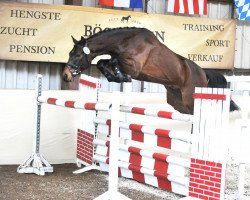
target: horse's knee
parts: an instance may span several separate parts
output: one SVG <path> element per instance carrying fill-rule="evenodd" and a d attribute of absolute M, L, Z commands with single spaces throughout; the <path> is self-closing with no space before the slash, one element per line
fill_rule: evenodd
<path fill-rule="evenodd" d="M 103 61 L 102 63 L 100 60 L 96 63 L 98 64 L 96 65 L 99 70 L 102 70 L 104 67 Z"/>
<path fill-rule="evenodd" d="M 109 60 L 99 60 L 97 63 L 97 68 L 100 69 L 106 68 L 108 65 Z"/>

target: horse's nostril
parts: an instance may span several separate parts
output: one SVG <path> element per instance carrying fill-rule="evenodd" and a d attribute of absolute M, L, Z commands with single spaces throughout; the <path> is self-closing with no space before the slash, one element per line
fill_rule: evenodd
<path fill-rule="evenodd" d="M 70 82 L 70 79 L 69 81 L 68 77 L 66 73 L 63 77 L 63 80 L 66 82 Z"/>

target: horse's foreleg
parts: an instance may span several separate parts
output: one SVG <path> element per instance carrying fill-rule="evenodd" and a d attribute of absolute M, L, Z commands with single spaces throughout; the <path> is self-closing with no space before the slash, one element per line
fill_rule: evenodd
<path fill-rule="evenodd" d="M 117 59 L 112 59 L 110 63 L 111 63 L 111 68 L 114 73 L 115 77 L 120 81 L 118 82 L 123 82 L 124 78 L 124 76 L 119 67 L 118 68 L 118 63 Z"/>
<path fill-rule="evenodd" d="M 119 80 L 113 73 L 112 74 L 109 68 L 110 66 L 110 60 L 99 60 L 97 64 L 97 67 L 102 74 L 106 77 L 109 82 L 118 82 Z"/>
<path fill-rule="evenodd" d="M 119 61 L 115 58 L 113 58 L 110 63 L 111 63 L 111 67 L 114 73 L 114 74 L 120 82 L 131 82 L 131 76 L 128 75 L 123 73 L 119 67 L 118 62 Z"/>
<path fill-rule="evenodd" d="M 115 75 L 119 81 L 120 82 L 131 82 L 132 80 L 130 75 L 125 74 L 120 70 L 118 66 L 115 66 L 113 69 Z"/>
<path fill-rule="evenodd" d="M 116 58 L 112 58 L 111 60 L 106 59 L 100 60 L 98 61 L 97 66 L 97 67 L 102 74 L 106 77 L 109 82 L 115 82 L 119 83 L 126 82 L 131 82 L 131 77 L 128 75 L 123 73 L 120 69 L 118 64 L 118 60 Z"/>

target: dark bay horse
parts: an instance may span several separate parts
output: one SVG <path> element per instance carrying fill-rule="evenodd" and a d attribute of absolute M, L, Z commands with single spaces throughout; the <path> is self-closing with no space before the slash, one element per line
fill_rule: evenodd
<path fill-rule="evenodd" d="M 208 85 L 206 74 L 196 63 L 175 53 L 159 41 L 153 33 L 147 29 L 143 28 L 116 28 L 100 32 L 86 39 L 83 36 L 79 42 L 73 38 L 74 46 L 69 55 L 69 59 L 63 71 L 63 79 L 66 81 L 72 81 L 73 77 L 82 71 L 90 67 L 92 59 L 99 55 L 108 54 L 111 56 L 111 60 L 100 60 L 97 64 L 98 69 L 105 75 L 109 81 L 122 82 L 127 82 L 131 81 L 131 78 L 141 81 L 145 81 L 162 84 L 167 90 L 167 102 L 180 112 L 185 113 L 192 114 L 194 103 L 192 96 L 195 87 L 207 87 Z"/>

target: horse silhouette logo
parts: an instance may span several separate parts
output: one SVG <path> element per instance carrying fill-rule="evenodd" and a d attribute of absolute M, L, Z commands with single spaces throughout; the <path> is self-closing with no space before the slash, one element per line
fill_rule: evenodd
<path fill-rule="evenodd" d="M 131 17 L 129 14 L 128 16 L 124 17 L 121 18 L 121 22 L 127 21 L 128 24 L 128 22 Z"/>

